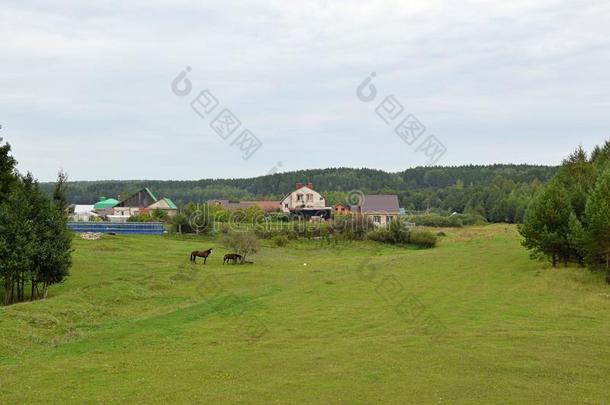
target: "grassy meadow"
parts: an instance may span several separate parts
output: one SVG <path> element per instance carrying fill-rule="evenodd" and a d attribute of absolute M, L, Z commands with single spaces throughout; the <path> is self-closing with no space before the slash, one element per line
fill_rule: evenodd
<path fill-rule="evenodd" d="M 576 267 L 552 269 L 548 264 L 530 260 L 513 225 L 490 225 L 447 230 L 436 249 L 420 250 L 363 242 L 327 246 L 318 241 L 298 241 L 279 249 L 266 242 L 250 265 L 222 265 L 222 257 L 225 252 L 216 239 L 169 236 L 106 236 L 94 242 L 74 238 L 74 265 L 66 283 L 51 288 L 49 300 L 0 307 L 0 403 L 130 402 L 359 403 L 610 403 L 610 290 L 601 276 Z M 211 248 L 215 249 L 207 264 L 189 265 L 189 251 Z"/>

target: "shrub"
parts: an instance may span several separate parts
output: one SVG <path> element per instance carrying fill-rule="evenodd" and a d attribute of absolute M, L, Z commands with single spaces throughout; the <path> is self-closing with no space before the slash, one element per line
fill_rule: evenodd
<path fill-rule="evenodd" d="M 441 237 L 445 237 L 447 236 L 445 232 L 441 231 L 437 233 L 436 236 Z"/>
<path fill-rule="evenodd" d="M 375 241 L 384 243 L 397 244 L 404 244 L 408 243 L 409 239 L 409 232 L 403 223 L 399 221 L 394 221 L 386 228 L 380 228 L 369 231 L 366 235 L 368 239 Z"/>
<path fill-rule="evenodd" d="M 283 235 L 278 235 L 273 238 L 273 242 L 275 246 L 280 247 L 285 247 L 289 242 L 289 240 L 287 236 Z"/>
<path fill-rule="evenodd" d="M 437 240 L 437 236 L 430 231 L 426 230 L 415 229 L 410 232 L 409 237 L 409 243 L 413 245 L 417 246 L 421 248 L 432 248 L 436 246 Z"/>
<path fill-rule="evenodd" d="M 408 222 L 412 222 L 419 226 L 438 227 L 460 227 L 467 225 L 481 224 L 486 223 L 485 218 L 480 215 L 471 213 L 465 214 L 454 214 L 449 216 L 433 213 L 429 214 L 408 216 Z"/>
<path fill-rule="evenodd" d="M 141 214 L 135 214 L 131 216 L 127 219 L 127 222 L 156 222 L 156 218 L 155 220 L 149 213 L 143 213 Z"/>
<path fill-rule="evenodd" d="M 329 227 L 329 233 L 335 235 L 339 236 L 347 240 L 362 240 L 366 238 L 368 231 L 375 228 L 370 219 L 357 215 L 352 215 L 346 216 L 335 217 Z"/>
<path fill-rule="evenodd" d="M 419 226 L 440 227 L 462 227 L 463 225 L 462 221 L 456 216 L 445 216 L 437 214 L 427 214 L 414 216 L 409 217 L 409 221 L 414 223 Z"/>
<path fill-rule="evenodd" d="M 223 244 L 225 247 L 242 256 L 242 263 L 246 260 L 246 256 L 258 252 L 259 248 L 259 241 L 255 234 L 250 232 L 238 232 L 228 231 L 223 237 Z"/>
<path fill-rule="evenodd" d="M 297 239 L 298 237 L 297 233 L 292 229 L 288 228 L 278 229 L 266 229 L 263 227 L 257 227 L 254 231 L 257 237 L 264 239 L 273 239 L 277 237 L 284 237 L 288 239 Z"/>
<path fill-rule="evenodd" d="M 378 242 L 383 243 L 391 243 L 390 240 L 390 234 L 387 229 L 382 228 L 369 231 L 366 235 L 367 239 Z"/>

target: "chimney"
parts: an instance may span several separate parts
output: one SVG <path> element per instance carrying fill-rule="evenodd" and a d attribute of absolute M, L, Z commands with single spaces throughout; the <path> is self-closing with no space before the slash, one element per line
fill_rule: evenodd
<path fill-rule="evenodd" d="M 309 182 L 308 184 L 307 182 L 307 187 L 313 190 L 314 189 L 313 184 L 314 183 Z"/>
<path fill-rule="evenodd" d="M 296 188 L 294 189 L 301 189 L 299 188 L 303 187 L 303 183 L 296 183 Z"/>

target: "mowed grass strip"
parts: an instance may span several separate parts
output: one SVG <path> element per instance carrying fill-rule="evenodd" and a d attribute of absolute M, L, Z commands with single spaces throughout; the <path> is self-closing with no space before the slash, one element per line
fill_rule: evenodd
<path fill-rule="evenodd" d="M 610 373 L 610 290 L 600 276 L 576 267 L 551 269 L 547 264 L 529 260 L 513 225 L 494 225 L 444 230 L 448 234 L 434 250 L 415 250 L 363 242 L 326 246 L 320 241 L 293 242 L 283 249 L 266 245 L 249 266 L 222 265 L 224 250 L 214 238 L 109 236 L 97 241 L 76 240 L 72 275 L 64 285 L 52 287 L 50 299 L 0 308 L 0 402 L 176 402 L 241 401 L 251 403 L 315 402 L 322 403 L 416 402 L 429 403 L 515 403 L 519 402 L 604 403 L 610 400 L 605 381 Z M 215 248 L 207 264 L 189 265 L 189 252 Z M 437 321 L 440 328 L 428 328 L 423 318 Z"/>

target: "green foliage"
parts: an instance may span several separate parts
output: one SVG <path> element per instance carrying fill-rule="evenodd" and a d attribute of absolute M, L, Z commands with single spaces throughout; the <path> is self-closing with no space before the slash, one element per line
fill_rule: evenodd
<path fill-rule="evenodd" d="M 369 231 L 366 235 L 367 239 L 378 242 L 383 243 L 392 243 L 390 235 L 387 229 L 380 227 L 380 228 Z"/>
<path fill-rule="evenodd" d="M 374 241 L 391 244 L 408 244 L 423 248 L 432 248 L 436 246 L 437 242 L 437 236 L 430 231 L 421 229 L 408 229 L 399 221 L 394 221 L 386 228 L 380 227 L 380 228 L 372 230 L 367 233 L 367 238 Z"/>
<path fill-rule="evenodd" d="M 523 245 L 532 251 L 534 256 L 544 256 L 550 258 L 555 267 L 557 260 L 562 260 L 566 263 L 572 261 L 582 264 L 586 262 L 590 268 L 605 267 L 609 270 L 608 281 L 610 283 L 610 142 L 606 142 L 603 147 L 596 147 L 590 157 L 580 147 L 565 160 L 554 178 L 549 184 L 529 206 L 524 223 L 520 230 L 524 238 Z"/>
<path fill-rule="evenodd" d="M 437 243 L 437 236 L 432 232 L 428 230 L 416 229 L 412 229 L 409 234 L 409 243 L 416 246 L 420 248 L 427 249 L 435 247 Z"/>
<path fill-rule="evenodd" d="M 222 240 L 223 245 L 234 253 L 239 253 L 242 257 L 242 263 L 246 261 L 247 256 L 256 253 L 260 248 L 260 243 L 256 235 L 251 232 L 243 232 L 229 231 L 223 235 Z"/>
<path fill-rule="evenodd" d="M 597 266 L 602 262 L 607 270 L 610 278 L 610 167 L 601 174 L 597 180 L 594 188 L 587 202 L 585 211 L 587 222 L 587 228 L 585 232 L 588 249 L 588 261 L 591 265 Z"/>
<path fill-rule="evenodd" d="M 368 231 L 375 228 L 370 218 L 358 215 L 350 215 L 348 216 L 342 216 L 334 218 L 329 227 L 329 233 L 345 240 L 365 240 Z"/>
<path fill-rule="evenodd" d="M 182 213 L 178 213 L 171 218 L 171 222 L 173 226 L 173 230 L 176 232 L 181 233 L 183 232 L 183 227 L 186 227 L 188 224 L 188 217 Z"/>
<path fill-rule="evenodd" d="M 278 247 L 283 247 L 287 246 L 289 242 L 289 238 L 287 236 L 283 235 L 278 235 L 273 238 L 273 244 Z"/>
<path fill-rule="evenodd" d="M 58 178 L 54 188 L 52 199 L 54 204 L 56 205 L 61 212 L 67 212 L 68 204 L 65 189 L 68 181 L 68 177 L 66 173 L 61 169 L 58 173 Z"/>
<path fill-rule="evenodd" d="M 407 221 L 412 222 L 419 226 L 436 227 L 461 227 L 467 225 L 483 224 L 487 222 L 484 217 L 476 213 L 470 212 L 472 213 L 446 215 L 436 214 L 435 213 L 418 215 L 411 215 L 407 217 Z"/>
<path fill-rule="evenodd" d="M 569 194 L 559 181 L 552 181 L 532 202 L 527 211 L 524 223 L 519 229 L 521 234 L 524 238 L 523 246 L 532 251 L 534 256 L 544 256 L 549 258 L 555 267 L 559 259 L 566 261 L 569 260 L 572 247 L 569 240 L 569 230 L 570 217 L 573 213 L 573 209 L 570 203 Z"/>
<path fill-rule="evenodd" d="M 151 214 L 147 212 L 143 212 L 145 213 L 141 213 L 135 214 L 131 216 L 127 219 L 127 222 L 156 222 L 158 221 L 154 218 L 153 218 Z"/>
<path fill-rule="evenodd" d="M 46 298 L 49 286 L 63 281 L 68 275 L 68 271 L 71 264 L 71 237 L 66 227 L 67 218 L 62 198 L 55 199 L 55 205 L 39 188 L 37 182 L 28 173 L 25 177 L 16 176 L 8 193 L 0 203 L 0 277 L 2 284 L 5 304 L 31 299 Z M 60 176 L 56 190 L 57 195 L 61 196 L 63 192 L 63 183 Z M 30 292 L 26 293 L 28 285 Z"/>
<path fill-rule="evenodd" d="M 169 222 L 170 220 L 169 215 L 166 211 L 159 209 L 154 209 L 150 214 L 150 215 L 153 220 L 153 221 L 160 222 Z"/>
<path fill-rule="evenodd" d="M 127 190 L 135 191 L 143 187 L 150 187 L 160 194 L 169 196 L 181 206 L 189 202 L 202 202 L 212 199 L 246 200 L 259 199 L 270 199 L 277 200 L 293 189 L 296 182 L 312 182 L 317 190 L 325 196 L 327 204 L 344 203 L 349 190 L 357 189 L 369 194 L 397 194 L 402 207 L 417 212 L 436 210 L 446 213 L 459 212 L 480 214 L 489 222 L 521 222 L 530 198 L 555 174 L 555 167 L 519 165 L 493 165 L 487 166 L 435 167 L 419 167 L 396 173 L 388 173 L 380 170 L 340 168 L 305 170 L 271 175 L 248 179 L 208 179 L 193 181 L 130 181 L 70 182 L 67 194 L 71 203 L 89 203 L 98 199 L 102 195 L 116 195 Z M 228 213 L 224 213 L 217 221 L 226 222 Z M 51 194 L 51 185 L 45 185 Z"/>
<path fill-rule="evenodd" d="M 17 180 L 15 167 L 17 163 L 13 156 L 10 155 L 11 148 L 8 143 L 2 144 L 3 138 L 0 137 L 0 203 L 7 198 Z"/>

